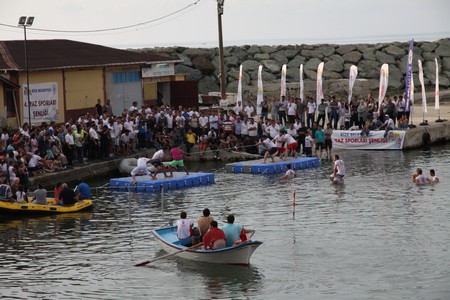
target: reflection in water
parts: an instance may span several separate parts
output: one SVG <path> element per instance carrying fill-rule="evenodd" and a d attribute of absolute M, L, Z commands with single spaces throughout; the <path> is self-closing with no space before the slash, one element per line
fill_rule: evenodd
<path fill-rule="evenodd" d="M 204 294 L 207 299 L 235 297 L 236 295 L 240 295 L 240 297 L 249 297 L 256 296 L 262 285 L 262 276 L 256 267 L 252 266 L 214 265 L 216 264 L 198 263 L 177 258 L 176 261 L 177 270 L 180 274 L 180 276 L 190 276 L 195 275 L 201 277 L 204 282 Z"/>

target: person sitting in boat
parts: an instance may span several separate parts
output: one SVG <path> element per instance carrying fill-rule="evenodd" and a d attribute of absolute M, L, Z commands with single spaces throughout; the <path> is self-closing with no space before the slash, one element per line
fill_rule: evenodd
<path fill-rule="evenodd" d="M 180 146 L 176 144 L 170 151 L 170 153 L 172 157 L 173 160 L 172 160 L 169 165 L 169 169 L 170 175 L 167 177 L 173 177 L 173 168 L 179 167 L 183 167 L 186 173 L 186 175 L 189 175 L 189 172 L 187 168 L 184 164 L 183 156 L 184 152 L 183 150 L 178 147 Z"/>
<path fill-rule="evenodd" d="M 330 180 L 335 184 L 343 183 L 343 179 L 345 175 L 345 164 L 343 160 L 337 155 L 338 154 L 334 155 L 334 162 L 333 173 L 330 177 Z"/>
<path fill-rule="evenodd" d="M 57 182 L 54 187 L 54 198 L 57 202 L 59 198 L 59 196 L 60 192 L 61 194 L 62 188 L 62 184 L 61 182 Z"/>
<path fill-rule="evenodd" d="M 58 205 L 64 205 L 69 206 L 74 204 L 77 203 L 78 200 L 76 195 L 74 191 L 68 187 L 67 183 L 63 183 L 62 186 L 62 190 L 60 194 L 59 195 L 58 201 Z"/>
<path fill-rule="evenodd" d="M 34 192 L 33 203 L 36 204 L 46 205 L 47 203 L 47 190 L 44 188 L 43 187 L 41 183 L 39 183 L 37 184 L 37 188 Z"/>
<path fill-rule="evenodd" d="M 218 224 L 217 221 L 213 221 L 210 223 L 210 227 L 208 231 L 203 237 L 203 241 L 204 249 L 209 250 L 219 249 L 222 248 L 226 247 L 226 238 L 225 234 L 223 230 L 218 228 Z"/>
<path fill-rule="evenodd" d="M 194 235 L 196 235 L 200 237 L 200 241 L 202 240 L 202 236 L 209 230 L 210 223 L 215 220 L 214 219 L 211 215 L 210 217 L 210 210 L 207 208 L 206 207 L 203 211 L 203 216 L 200 217 L 197 222 L 198 226 L 198 227 L 194 229 Z"/>
<path fill-rule="evenodd" d="M 91 199 L 92 197 L 89 185 L 86 183 L 81 179 L 80 179 L 78 184 L 75 189 L 75 191 L 79 200 Z"/>
<path fill-rule="evenodd" d="M 137 166 L 131 171 L 132 179 L 133 177 L 132 185 L 136 185 L 137 182 L 136 177 L 138 175 L 145 175 L 150 176 L 150 173 L 148 169 L 147 168 L 147 164 L 152 160 L 146 157 L 139 157 L 137 161 Z"/>
<path fill-rule="evenodd" d="M 177 233 L 177 238 L 181 240 L 190 237 L 192 234 L 192 230 L 194 225 L 190 219 L 187 219 L 187 213 L 183 211 L 180 214 L 180 219 L 176 221 Z"/>
<path fill-rule="evenodd" d="M 13 201 L 13 196 L 11 188 L 8 184 L 8 179 L 5 177 L 1 178 L 0 179 L 0 201 L 11 202 Z"/>
<path fill-rule="evenodd" d="M 247 240 L 247 238 L 246 234 L 249 233 L 253 233 L 254 231 L 255 230 L 247 229 L 243 228 L 241 225 L 237 224 L 234 223 L 235 219 L 234 215 L 231 214 L 227 216 L 227 220 L 225 225 L 222 228 L 225 234 L 226 240 L 226 247 L 229 247 L 243 242 Z"/>

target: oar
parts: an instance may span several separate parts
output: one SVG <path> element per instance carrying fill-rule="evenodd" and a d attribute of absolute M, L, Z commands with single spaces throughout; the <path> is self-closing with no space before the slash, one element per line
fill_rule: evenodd
<path fill-rule="evenodd" d="M 145 266 L 146 265 L 165 258 L 170 257 L 175 255 L 186 251 L 191 250 L 198 247 L 203 245 L 203 243 L 202 242 L 195 245 L 185 249 L 177 251 L 176 252 L 164 255 L 152 260 L 148 260 L 137 264 L 135 264 L 135 267 Z"/>

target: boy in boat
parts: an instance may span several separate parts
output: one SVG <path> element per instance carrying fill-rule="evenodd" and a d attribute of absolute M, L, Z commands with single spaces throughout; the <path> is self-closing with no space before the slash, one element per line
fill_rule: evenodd
<path fill-rule="evenodd" d="M 207 233 L 203 236 L 203 239 L 204 249 L 209 250 L 219 249 L 222 248 L 226 247 L 226 239 L 225 234 L 223 230 L 218 228 L 218 224 L 217 221 L 212 221 L 210 224 L 210 228 Z"/>
<path fill-rule="evenodd" d="M 202 240 L 202 236 L 206 234 L 206 233 L 209 229 L 210 223 L 215 220 L 214 219 L 211 215 L 210 217 L 210 210 L 207 208 L 206 207 L 203 211 L 203 216 L 200 217 L 197 222 L 199 227 L 195 228 L 194 227 L 194 231 L 193 235 L 198 236 L 200 237 L 200 241 Z"/>
<path fill-rule="evenodd" d="M 34 192 L 34 198 L 33 203 L 38 204 L 46 205 L 47 203 L 47 198 L 46 200 L 47 194 L 47 190 L 43 188 L 43 187 L 40 182 L 37 184 L 37 188 Z"/>
<path fill-rule="evenodd" d="M 5 177 L 1 178 L 0 176 L 0 201 L 11 202 L 13 201 L 13 196 L 11 188 L 8 184 L 8 179 Z"/>
<path fill-rule="evenodd" d="M 235 219 L 234 215 L 230 214 L 231 215 L 228 215 L 226 224 L 222 227 L 223 232 L 224 231 L 226 239 L 226 246 L 229 247 L 243 242 L 247 240 L 247 238 L 246 234 L 249 233 L 253 233 L 254 231 L 255 230 L 247 229 L 243 228 L 242 226 L 238 224 L 234 224 Z"/>
<path fill-rule="evenodd" d="M 177 232 L 177 236 L 179 240 L 184 239 L 189 237 L 192 235 L 192 231 L 193 225 L 194 225 L 190 219 L 187 219 L 187 213 L 183 211 L 180 214 L 180 219 L 176 221 Z"/>
<path fill-rule="evenodd" d="M 75 204 L 78 200 L 77 196 L 73 190 L 68 187 L 67 183 L 63 183 L 62 186 L 62 190 L 59 195 L 58 201 L 58 205 L 65 205 L 67 206 Z"/>
<path fill-rule="evenodd" d="M 91 199 L 92 197 L 89 185 L 86 183 L 81 179 L 79 179 L 79 182 L 75 189 L 75 191 L 79 200 Z"/>

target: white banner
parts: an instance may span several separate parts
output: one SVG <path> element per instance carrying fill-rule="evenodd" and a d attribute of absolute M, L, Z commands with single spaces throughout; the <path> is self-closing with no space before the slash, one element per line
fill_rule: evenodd
<path fill-rule="evenodd" d="M 418 60 L 419 74 L 419 81 L 421 85 L 422 97 L 422 109 L 423 113 L 427 113 L 426 93 L 426 92 L 424 84 L 424 78 L 423 69 L 421 61 L 422 60 Z"/>
<path fill-rule="evenodd" d="M 304 100 L 304 85 L 303 68 L 303 64 L 300 65 L 300 71 L 299 69 L 300 75 L 300 89 L 299 96 L 302 101 Z"/>
<path fill-rule="evenodd" d="M 262 109 L 261 104 L 263 100 L 263 89 L 262 70 L 262 65 L 260 65 L 258 69 L 257 95 L 257 115 L 261 115 L 261 111 Z"/>
<path fill-rule="evenodd" d="M 323 72 L 324 62 L 322 62 L 318 65 L 317 74 L 316 93 L 316 101 L 318 106 L 321 102 L 321 99 L 324 98 L 323 93 L 323 85 L 322 76 Z"/>
<path fill-rule="evenodd" d="M 281 81 L 280 92 L 280 98 L 281 100 L 281 96 L 286 96 L 286 76 L 287 66 L 285 63 L 282 67 Z"/>
<path fill-rule="evenodd" d="M 354 131 L 344 130 L 333 130 L 332 136 L 333 148 L 350 149 L 380 150 L 401 150 L 403 146 L 404 139 L 406 131 L 395 130 L 389 131 L 388 136 L 384 138 L 385 130 L 375 131 L 370 131 L 368 136 L 361 136 L 361 130 Z"/>
<path fill-rule="evenodd" d="M 435 59 L 436 71 L 436 75 L 435 92 L 435 109 L 438 110 L 440 109 L 439 96 L 439 77 L 438 62 L 436 57 Z"/>
<path fill-rule="evenodd" d="M 56 82 L 46 82 L 48 83 L 30 84 L 30 100 L 31 122 L 32 124 L 44 122 L 56 121 L 59 119 L 58 112 L 58 86 Z M 28 122 L 29 118 L 28 109 L 27 86 L 23 84 L 23 120 Z"/>
<path fill-rule="evenodd" d="M 386 94 L 387 89 L 388 85 L 389 73 L 389 69 L 388 64 L 383 64 L 380 71 L 380 82 L 379 89 L 378 108 L 378 112 L 380 112 L 381 106 L 382 103 Z"/>
<path fill-rule="evenodd" d="M 357 74 L 358 74 L 358 70 L 356 66 L 354 65 L 353 64 L 350 68 L 349 75 L 349 85 L 348 96 L 348 100 L 349 104 L 351 102 L 352 94 L 353 87 L 356 80 Z"/>
<path fill-rule="evenodd" d="M 237 103 L 240 103 L 240 107 L 242 107 L 243 103 L 242 102 L 242 65 L 241 63 L 240 68 L 238 80 L 238 84 L 237 99 L 236 97 Z"/>

